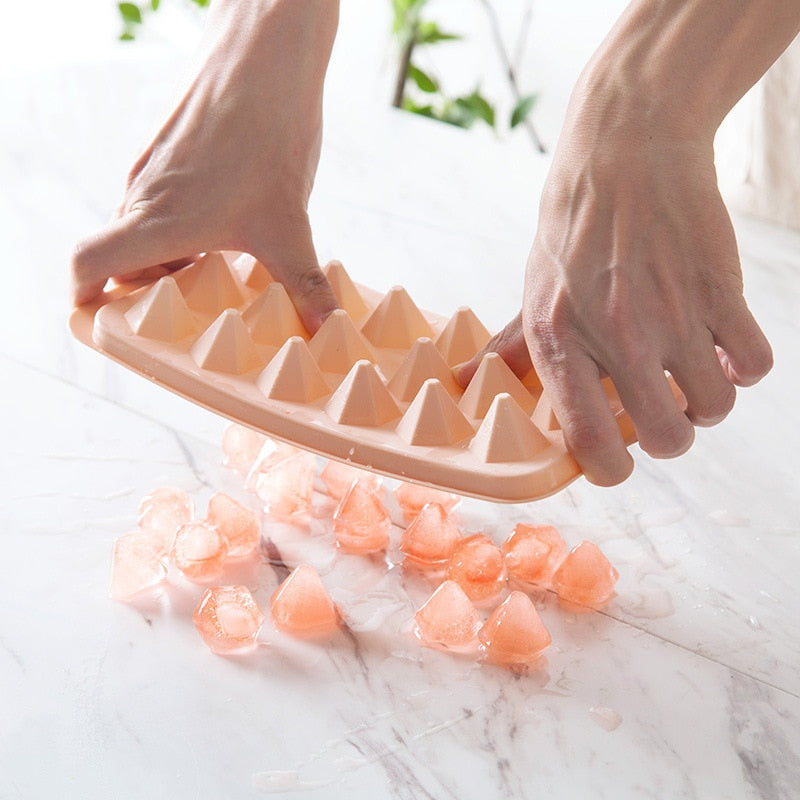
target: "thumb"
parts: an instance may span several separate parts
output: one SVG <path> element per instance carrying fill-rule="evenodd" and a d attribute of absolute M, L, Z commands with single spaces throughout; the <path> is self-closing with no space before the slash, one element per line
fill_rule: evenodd
<path fill-rule="evenodd" d="M 520 379 L 524 378 L 532 368 L 532 363 L 522 327 L 522 311 L 498 333 L 470 360 L 454 367 L 454 374 L 457 381 L 464 387 L 468 384 L 477 370 L 485 354 L 492 352 L 497 352 Z"/>

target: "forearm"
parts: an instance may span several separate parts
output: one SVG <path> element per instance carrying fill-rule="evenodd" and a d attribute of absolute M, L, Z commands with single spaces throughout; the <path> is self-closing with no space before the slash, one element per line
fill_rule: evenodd
<path fill-rule="evenodd" d="M 591 105 L 594 94 L 615 96 L 620 117 L 629 117 L 633 108 L 646 125 L 663 125 L 680 135 L 703 136 L 710 141 L 722 119 L 743 94 L 754 84 L 800 31 L 800 0 L 633 0 L 586 68 L 576 91 L 579 100 Z"/>
<path fill-rule="evenodd" d="M 319 83 L 323 82 L 338 25 L 339 0 L 214 0 L 211 6 L 206 34 L 219 60 L 236 67 L 238 61 L 230 56 L 237 53 L 240 61 L 252 59 L 257 62 L 265 47 L 275 47 L 276 42 L 295 59 L 298 79 Z"/>

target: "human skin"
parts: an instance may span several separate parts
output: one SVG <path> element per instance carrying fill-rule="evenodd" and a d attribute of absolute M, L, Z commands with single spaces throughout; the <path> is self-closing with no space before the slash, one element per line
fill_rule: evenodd
<path fill-rule="evenodd" d="M 100 293 L 109 277 L 125 279 L 150 275 L 161 264 L 173 269 L 189 262 L 199 253 L 223 249 L 245 251 L 257 257 L 285 285 L 307 329 L 313 333 L 338 304 L 317 260 L 307 210 L 321 146 L 323 83 L 338 23 L 338 0 L 217 0 L 211 5 L 198 73 L 182 100 L 131 170 L 121 207 L 112 223 L 78 244 L 72 258 L 73 301 L 82 305 Z"/>
<path fill-rule="evenodd" d="M 641 448 L 655 458 L 682 455 L 693 443 L 695 426 L 716 425 L 733 408 L 736 387 L 755 384 L 772 366 L 771 347 L 745 304 L 740 263 L 732 223 L 718 191 L 713 159 L 713 136 L 726 113 L 790 43 L 800 27 L 800 2 L 783 0 L 634 0 L 586 67 L 572 95 L 566 119 L 541 200 L 538 227 L 528 260 L 521 312 L 485 348 L 499 352 L 520 376 L 534 363 L 563 431 L 567 445 L 591 482 L 610 486 L 627 478 L 634 466 L 610 410 L 600 380 L 610 375 L 635 426 Z M 481 354 L 459 370 L 458 379 L 465 384 L 477 368 Z M 665 375 L 667 369 L 685 396 L 685 405 L 676 400 Z"/>

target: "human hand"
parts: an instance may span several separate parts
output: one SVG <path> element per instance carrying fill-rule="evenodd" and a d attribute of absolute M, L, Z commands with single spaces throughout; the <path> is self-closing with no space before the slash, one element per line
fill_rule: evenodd
<path fill-rule="evenodd" d="M 131 170 L 122 204 L 114 221 L 77 245 L 72 263 L 74 303 L 83 304 L 101 292 L 109 276 L 124 280 L 151 275 L 156 267 L 176 268 L 190 262 L 198 253 L 223 249 L 245 251 L 255 256 L 285 285 L 308 331 L 313 333 L 338 303 L 318 264 L 306 211 L 320 153 L 323 82 L 339 16 L 337 0 L 275 0 L 261 4 L 238 0 L 218 0 L 212 6 L 208 22 L 202 66 L 183 99 Z"/>
<path fill-rule="evenodd" d="M 566 444 L 591 482 L 602 485 L 616 484 L 629 476 L 633 466 L 599 380 L 610 375 L 635 426 L 641 448 L 655 458 L 679 456 L 692 445 L 695 425 L 712 425 L 722 420 L 733 406 L 736 386 L 756 383 L 772 366 L 771 347 L 746 306 L 734 230 L 717 188 L 711 136 L 701 131 L 690 137 L 665 125 L 641 123 L 635 113 L 609 114 L 610 108 L 581 96 L 573 104 L 542 197 L 538 228 L 527 265 L 522 311 L 485 349 L 498 351 L 521 377 L 534 364 L 564 433 Z M 678 405 L 664 372 L 668 370 L 687 399 L 685 409 Z M 480 359 L 476 356 L 458 375 L 463 384 L 472 376 Z"/>

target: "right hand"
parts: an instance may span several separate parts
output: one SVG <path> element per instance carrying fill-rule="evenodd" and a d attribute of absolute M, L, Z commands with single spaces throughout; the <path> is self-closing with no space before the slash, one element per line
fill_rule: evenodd
<path fill-rule="evenodd" d="M 122 203 L 113 222 L 77 244 L 72 263 L 74 303 L 83 304 L 101 292 L 108 278 L 129 279 L 146 276 L 158 267 L 178 268 L 202 253 L 222 249 L 248 252 L 260 260 L 286 288 L 310 334 L 314 332 L 338 303 L 318 263 L 306 210 L 319 158 L 321 140 L 323 83 L 338 20 L 337 0 L 275 0 L 263 3 L 218 0 L 212 6 L 208 22 L 203 64 L 184 97 L 131 170 Z"/>

